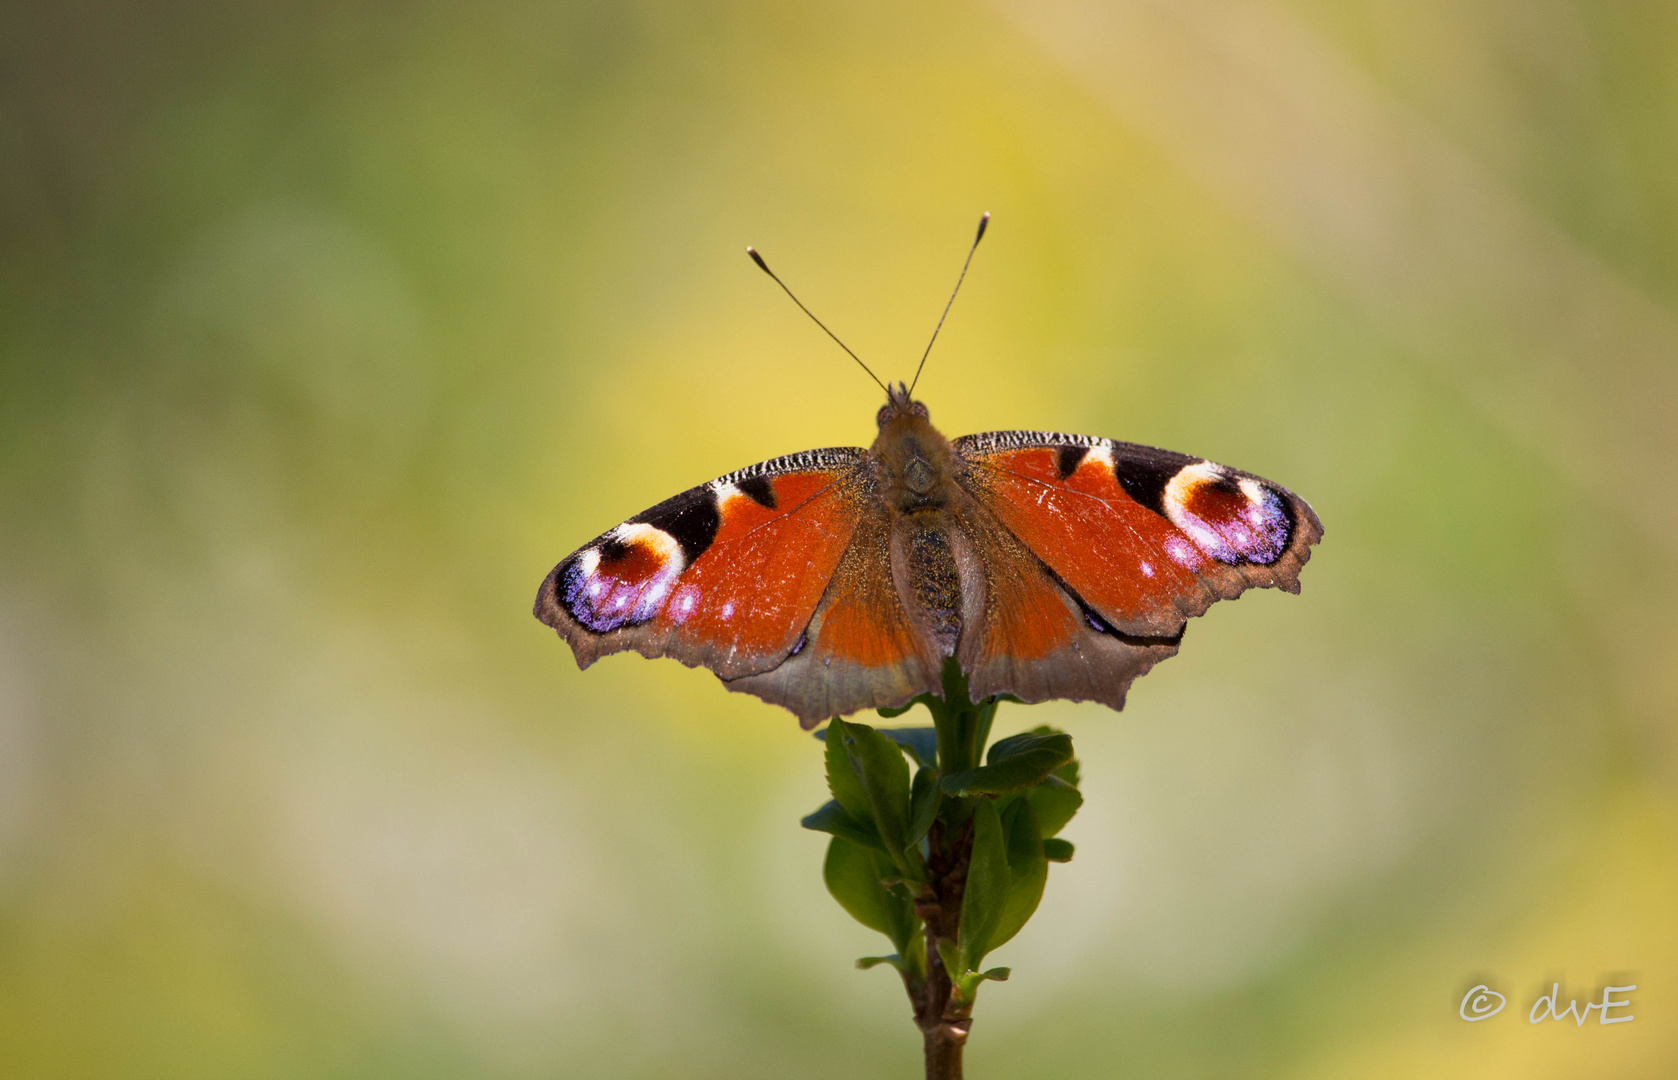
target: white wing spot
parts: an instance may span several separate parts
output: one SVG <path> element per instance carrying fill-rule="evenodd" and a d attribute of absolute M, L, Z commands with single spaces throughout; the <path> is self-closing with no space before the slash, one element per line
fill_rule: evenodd
<path fill-rule="evenodd" d="M 699 591 L 695 586 L 685 585 L 677 590 L 670 611 L 670 618 L 678 625 L 683 624 L 691 615 L 697 603 Z"/>
<path fill-rule="evenodd" d="M 1202 559 L 1198 551 L 1189 542 L 1178 536 L 1170 536 L 1164 542 L 1164 547 L 1168 556 L 1178 563 L 1188 568 L 1193 569 L 1201 563 Z"/>

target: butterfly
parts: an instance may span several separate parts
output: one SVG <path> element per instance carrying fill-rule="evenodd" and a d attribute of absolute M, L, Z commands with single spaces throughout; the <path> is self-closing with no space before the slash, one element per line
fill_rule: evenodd
<path fill-rule="evenodd" d="M 557 563 L 537 592 L 534 614 L 570 644 L 580 668 L 627 649 L 712 670 L 726 686 L 791 710 L 806 728 L 861 709 L 897 707 L 924 693 L 942 696 L 945 665 L 959 664 L 973 701 L 1008 694 L 1029 704 L 1050 699 L 1091 700 L 1122 709 L 1130 683 L 1179 649 L 1187 620 L 1253 586 L 1299 592 L 1299 573 L 1322 534 L 1322 524 L 1305 500 L 1267 479 L 1193 456 L 1104 438 L 1035 431 L 998 431 L 947 439 L 933 427 L 926 408 L 902 382 L 888 386 L 872 446 L 811 450 L 762 462 L 682 492 L 612 528 Z M 792 296 L 754 250 L 752 259 Z"/>

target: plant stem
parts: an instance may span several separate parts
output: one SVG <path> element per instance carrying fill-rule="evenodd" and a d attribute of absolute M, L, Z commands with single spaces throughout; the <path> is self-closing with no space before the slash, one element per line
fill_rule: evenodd
<path fill-rule="evenodd" d="M 966 1030 L 946 1025 L 924 1033 L 926 1080 L 963 1080 L 962 1053 L 966 1038 Z"/>
<path fill-rule="evenodd" d="M 932 855 L 928 865 L 929 879 L 915 908 L 924 925 L 927 948 L 927 975 L 919 1000 L 912 999 L 916 1009 L 916 1022 L 923 1032 L 927 1080 L 960 1080 L 962 1073 L 962 1054 L 970 1025 L 971 1004 L 952 1000 L 952 984 L 937 945 L 941 940 L 953 945 L 958 936 L 961 898 L 972 850 L 972 827 L 970 817 L 950 837 L 943 821 L 935 824 L 930 834 Z"/>
<path fill-rule="evenodd" d="M 961 1080 L 963 1053 L 971 1023 L 971 1000 L 955 999 L 950 976 L 943 963 L 940 942 L 952 948 L 957 943 L 963 893 L 971 858 L 973 829 L 971 800 L 946 797 L 928 837 L 928 879 L 916 901 L 916 914 L 924 924 L 927 974 L 918 994 L 911 992 L 917 1025 L 922 1029 L 927 1080 Z M 937 731 L 938 767 L 943 776 L 978 766 L 997 706 L 994 699 L 975 706 L 968 698 L 966 680 L 952 663 L 945 670 L 943 703 L 928 701 Z"/>

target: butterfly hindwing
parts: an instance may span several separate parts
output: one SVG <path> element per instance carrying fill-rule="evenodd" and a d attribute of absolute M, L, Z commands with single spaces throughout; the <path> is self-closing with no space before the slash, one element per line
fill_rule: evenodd
<path fill-rule="evenodd" d="M 727 680 L 769 670 L 793 652 L 842 559 L 862 512 L 869 478 L 863 450 L 837 447 L 774 459 L 685 491 L 614 528 L 560 562 L 540 586 L 534 614 L 567 640 L 583 668 L 605 654 L 632 649 L 648 657 L 671 656 L 691 666 L 703 665 Z"/>
<path fill-rule="evenodd" d="M 1174 637 L 1187 618 L 1203 613 L 1215 600 L 1233 597 L 1252 586 L 1298 591 L 1298 573 L 1323 530 L 1310 506 L 1289 491 L 1259 477 L 1190 456 L 1112 440 L 1054 433 L 1009 431 L 966 436 L 952 443 L 960 463 L 959 482 L 1045 565 L 1071 593 L 1115 632 L 1147 638 Z"/>
<path fill-rule="evenodd" d="M 866 500 L 848 547 L 803 637 L 786 661 L 772 670 L 725 682 L 729 689 L 750 693 L 795 712 L 805 728 L 812 728 L 830 717 L 868 708 L 899 706 L 919 694 L 938 691 L 940 666 L 911 622 L 894 581 L 890 553 L 892 524 L 875 499 Z"/>
<path fill-rule="evenodd" d="M 1031 551 L 976 500 L 961 510 L 961 527 L 981 563 L 984 588 L 982 617 L 970 620 L 958 654 L 975 699 L 1006 693 L 1030 703 L 1051 699 L 1094 700 L 1120 710 L 1130 683 L 1160 661 L 1176 654 L 1180 634 L 1173 637 L 1139 637 L 1120 633 L 1082 605 Z"/>

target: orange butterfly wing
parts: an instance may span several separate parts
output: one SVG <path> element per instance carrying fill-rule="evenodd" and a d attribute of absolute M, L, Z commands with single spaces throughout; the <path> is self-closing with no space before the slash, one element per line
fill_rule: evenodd
<path fill-rule="evenodd" d="M 1187 618 L 1202 614 L 1215 600 L 1236 597 L 1248 587 L 1275 587 L 1298 592 L 1298 574 L 1323 530 L 1313 510 L 1296 495 L 1260 477 L 1185 455 L 1111 440 L 1044 432 L 992 432 L 955 439 L 961 485 L 1031 551 L 1098 619 L 1120 634 L 1155 638 L 1179 635 Z"/>
<path fill-rule="evenodd" d="M 1008 692 L 1030 702 L 1063 697 L 1122 706 L 1130 681 L 1176 651 L 1186 619 L 1254 585 L 1298 591 L 1298 574 L 1323 529 L 1307 503 L 1259 477 L 1184 455 L 1108 440 L 1038 432 L 995 432 L 956 439 L 954 502 L 918 525 L 895 519 L 879 495 L 879 462 L 858 448 L 812 451 L 763 463 L 689 490 L 625 522 L 569 556 L 548 575 L 537 595 L 536 615 L 570 643 L 580 666 L 623 649 L 708 667 L 730 687 L 791 709 L 806 726 L 863 708 L 900 705 L 920 693 L 941 692 L 940 668 L 953 650 L 977 698 Z M 951 573 L 959 594 L 929 594 L 901 547 L 907 537 L 933 535 Z M 929 622 L 929 603 L 944 614 Z"/>
<path fill-rule="evenodd" d="M 561 561 L 541 584 L 534 613 L 569 642 L 582 668 L 606 654 L 632 649 L 648 657 L 671 656 L 690 666 L 705 666 L 727 680 L 769 669 L 792 652 L 836 570 L 860 518 L 859 494 L 867 481 L 863 450 L 837 447 L 774 459 L 683 492 L 616 527 Z"/>
<path fill-rule="evenodd" d="M 535 615 L 570 643 L 581 668 L 603 656 L 626 649 L 712 669 L 728 686 L 793 710 L 807 726 L 863 707 L 897 705 L 937 685 L 937 666 L 926 661 L 893 587 L 886 542 L 890 527 L 874 491 L 873 469 L 860 449 L 837 448 L 774 459 L 688 490 L 619 525 L 561 561 L 545 579 L 536 597 Z"/>
<path fill-rule="evenodd" d="M 753 694 L 794 711 L 804 728 L 812 728 L 832 717 L 863 709 L 901 706 L 919 694 L 940 691 L 941 658 L 931 653 L 912 625 L 893 579 L 890 552 L 891 522 L 876 499 L 870 498 L 827 592 L 809 624 L 804 645 L 774 670 L 726 682 L 727 688 Z"/>
<path fill-rule="evenodd" d="M 975 700 L 1006 693 L 1029 703 L 1052 699 L 1091 700 L 1122 710 L 1130 683 L 1160 661 L 1175 654 L 1181 637 L 1143 637 L 1120 633 L 1094 615 L 986 506 L 976 500 L 960 513 L 960 523 L 982 567 L 983 591 L 982 610 L 969 619 L 957 654 Z"/>

